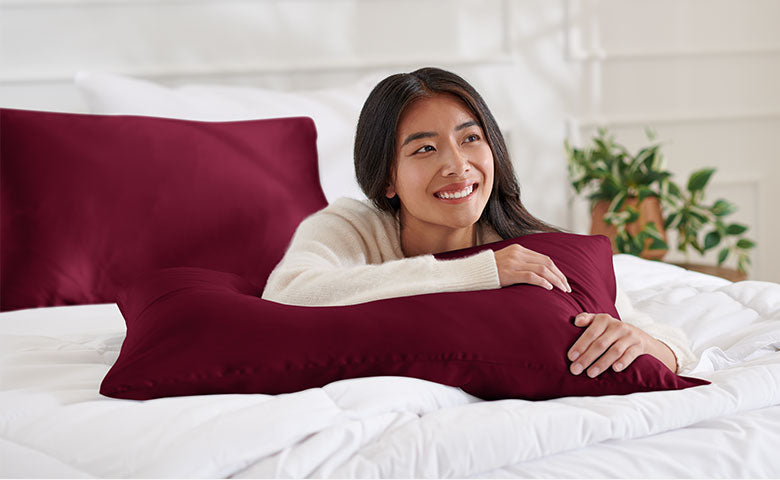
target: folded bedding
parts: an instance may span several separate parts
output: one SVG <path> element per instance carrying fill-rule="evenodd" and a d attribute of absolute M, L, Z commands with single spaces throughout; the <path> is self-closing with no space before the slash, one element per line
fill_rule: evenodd
<path fill-rule="evenodd" d="M 763 446 L 748 447 L 751 438 L 776 439 L 773 429 L 778 419 L 770 408 L 780 403 L 780 285 L 754 281 L 736 283 L 621 254 L 613 258 L 618 284 L 640 308 L 685 330 L 701 360 L 688 374 L 713 382 L 709 385 L 685 389 L 602 396 L 572 396 L 540 401 L 514 399 L 485 401 L 454 387 L 415 378 L 388 376 L 347 379 L 289 394 L 229 394 L 174 397 L 142 401 L 105 398 L 98 393 L 99 384 L 117 358 L 126 328 L 116 304 L 19 310 L 0 314 L 0 456 L 5 476 L 29 476 L 42 471 L 48 476 L 153 477 L 350 477 L 469 477 L 516 472 L 550 472 L 567 477 L 557 464 L 571 466 L 574 459 L 591 458 L 572 476 L 610 475 L 609 458 L 640 458 L 644 476 L 693 476 L 721 465 L 725 476 L 777 476 L 776 463 Z M 654 438 L 664 438 L 667 453 L 674 450 L 677 464 L 687 466 L 686 475 L 660 461 L 645 461 Z M 733 461 L 735 441 L 746 459 L 741 465 Z"/>

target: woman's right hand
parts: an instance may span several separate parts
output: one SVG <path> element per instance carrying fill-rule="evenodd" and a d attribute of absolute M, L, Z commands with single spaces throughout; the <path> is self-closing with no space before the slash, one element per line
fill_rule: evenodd
<path fill-rule="evenodd" d="M 572 292 L 566 278 L 549 257 L 517 244 L 513 244 L 494 252 L 501 287 L 521 283 L 537 285 L 550 290 L 555 286 L 566 292 Z"/>

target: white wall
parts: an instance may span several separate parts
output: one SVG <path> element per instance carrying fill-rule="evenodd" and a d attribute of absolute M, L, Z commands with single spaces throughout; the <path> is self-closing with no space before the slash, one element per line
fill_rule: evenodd
<path fill-rule="evenodd" d="M 780 243 L 780 230 L 769 206 L 779 201 L 780 173 L 776 164 L 780 115 L 780 34 L 775 26 L 780 18 L 780 2 L 769 0 L 261 0 L 0 0 L 0 106 L 65 111 L 85 111 L 85 106 L 71 80 L 76 70 L 104 71 L 132 75 L 170 85 L 193 83 L 243 84 L 288 90 L 339 85 L 369 73 L 391 73 L 433 64 L 454 70 L 472 82 L 487 100 L 507 135 L 527 208 L 546 221 L 586 233 L 588 217 L 582 202 L 571 197 L 561 143 L 567 134 L 584 140 L 599 123 L 609 126 L 629 147 L 640 143 L 644 124 L 653 125 L 668 145 L 665 150 L 670 169 L 681 176 L 706 165 L 718 167 L 711 189 L 711 197 L 726 196 L 741 206 L 734 219 L 750 224 L 752 237 L 758 241 L 751 278 L 780 281 L 780 254 L 770 246 Z"/>

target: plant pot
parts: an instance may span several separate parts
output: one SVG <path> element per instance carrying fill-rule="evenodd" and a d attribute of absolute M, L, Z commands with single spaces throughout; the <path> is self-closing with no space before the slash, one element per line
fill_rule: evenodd
<path fill-rule="evenodd" d="M 665 242 L 666 240 L 664 221 L 658 197 L 646 197 L 638 207 L 639 217 L 637 221 L 627 225 L 626 229 L 631 235 L 635 235 L 649 222 L 654 223 Z M 591 228 L 590 235 L 600 234 L 607 236 L 611 241 L 613 253 L 619 253 L 616 247 L 615 240 L 617 233 L 617 228 L 604 222 L 603 218 L 609 208 L 610 202 L 603 200 L 597 202 L 592 211 Z M 645 243 L 645 248 L 640 255 L 643 259 L 661 260 L 667 252 L 667 249 L 648 249 L 653 240 L 647 239 Z M 637 197 L 628 197 L 622 209 L 629 205 L 637 208 Z"/>

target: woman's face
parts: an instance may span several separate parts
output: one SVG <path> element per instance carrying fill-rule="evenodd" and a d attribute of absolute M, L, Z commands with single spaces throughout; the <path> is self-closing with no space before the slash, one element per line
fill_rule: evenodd
<path fill-rule="evenodd" d="M 403 227 L 459 229 L 474 225 L 480 217 L 491 194 L 494 172 L 493 155 L 477 119 L 460 99 L 452 95 L 438 94 L 431 97 L 419 99 L 407 107 L 400 120 L 397 133 L 397 155 L 393 183 L 388 187 L 387 196 L 398 195 L 401 205 L 400 216 Z"/>

